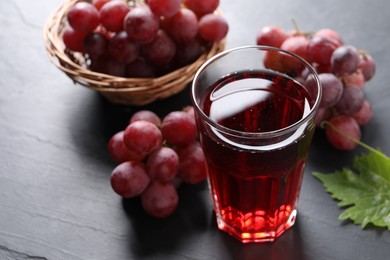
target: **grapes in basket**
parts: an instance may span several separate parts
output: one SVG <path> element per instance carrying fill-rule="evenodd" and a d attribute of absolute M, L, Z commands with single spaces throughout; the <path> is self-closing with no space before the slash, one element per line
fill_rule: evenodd
<path fill-rule="evenodd" d="M 212 44 L 220 41 L 226 37 L 228 30 L 228 24 L 224 17 L 216 13 L 220 0 L 147 0 L 143 1 L 109 0 L 94 0 L 90 2 L 77 2 L 67 10 L 67 24 L 63 31 L 62 38 L 66 48 L 71 51 L 82 53 L 86 59 L 88 68 L 93 71 L 121 77 L 136 78 L 154 77 L 162 75 L 193 62 L 205 52 Z"/>
<path fill-rule="evenodd" d="M 140 197 L 142 205 L 146 212 L 152 216 L 161 218 L 171 215 L 178 206 L 179 197 L 176 190 L 183 182 L 190 185 L 200 183 L 206 179 L 206 170 L 205 157 L 197 139 L 197 133 L 194 115 L 192 107 L 188 107 L 181 111 L 172 111 L 161 120 L 153 111 L 145 110 L 138 111 L 130 118 L 128 126 L 123 130 L 116 133 L 111 137 L 108 143 L 108 150 L 113 160 L 117 161 L 117 165 L 113 170 L 111 176 L 111 187 L 119 195 L 124 198 Z"/>
<path fill-rule="evenodd" d="M 301 32 L 297 29 L 292 32 L 287 32 L 283 29 L 277 26 L 267 26 L 261 28 L 256 36 L 256 43 L 259 45 L 267 45 L 287 50 L 300 56 L 310 63 L 315 68 L 319 75 L 319 79 L 322 86 L 322 97 L 319 106 L 318 115 L 316 119 L 316 124 L 325 128 L 325 134 L 326 138 L 331 145 L 337 149 L 342 150 L 353 150 L 357 145 L 357 141 L 361 139 L 361 128 L 369 122 L 373 114 L 371 105 L 364 92 L 366 83 L 374 76 L 376 67 L 373 59 L 367 51 L 359 50 L 355 47 L 351 45 L 345 44 L 341 36 L 334 30 L 327 28 L 321 29 L 312 33 L 307 33 Z M 270 67 L 275 66 L 284 66 L 288 67 L 288 63 L 283 64 L 281 57 L 269 57 L 263 61 Z M 305 77 L 305 71 L 297 72 L 297 79 L 309 89 L 311 84 L 314 84 L 314 79 Z M 355 139 L 354 141 L 339 132 L 346 134 Z"/>

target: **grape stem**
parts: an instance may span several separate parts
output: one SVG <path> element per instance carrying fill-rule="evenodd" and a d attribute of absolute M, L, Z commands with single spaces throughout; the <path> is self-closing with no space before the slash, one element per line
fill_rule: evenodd
<path fill-rule="evenodd" d="M 320 123 L 320 127 L 323 129 L 327 126 L 331 127 L 332 129 L 333 130 L 339 134 L 354 142 L 368 150 L 380 156 L 385 158 L 386 159 L 390 159 L 386 155 L 370 146 L 361 141 L 342 131 L 336 127 L 331 123 L 330 122 L 325 120 Z"/>
<path fill-rule="evenodd" d="M 293 26 L 296 31 L 300 36 L 301 32 L 301 31 L 298 25 L 298 24 L 295 19 L 292 19 Z"/>

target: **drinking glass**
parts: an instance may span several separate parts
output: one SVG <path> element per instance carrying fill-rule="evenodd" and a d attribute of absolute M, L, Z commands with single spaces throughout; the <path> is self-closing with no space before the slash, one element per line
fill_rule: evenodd
<path fill-rule="evenodd" d="M 191 90 L 191 96 L 194 107 L 200 142 L 207 161 L 208 181 L 217 221 L 218 228 L 237 238 L 243 243 L 273 241 L 294 224 L 296 219 L 298 202 L 305 165 L 315 128 L 315 118 L 321 96 L 321 87 L 316 72 L 306 61 L 291 53 L 280 49 L 264 46 L 244 46 L 225 51 L 211 58 L 198 70 L 194 78 Z"/>

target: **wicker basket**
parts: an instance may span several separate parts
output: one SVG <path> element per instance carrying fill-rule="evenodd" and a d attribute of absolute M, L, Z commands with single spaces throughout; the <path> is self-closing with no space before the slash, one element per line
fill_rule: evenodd
<path fill-rule="evenodd" d="M 48 55 L 53 64 L 62 71 L 76 83 L 99 92 L 111 102 L 117 104 L 139 106 L 149 104 L 156 100 L 166 98 L 179 92 L 185 88 L 188 83 L 192 81 L 194 75 L 197 70 L 207 59 L 224 50 L 225 46 L 225 40 L 214 44 L 194 62 L 162 76 L 154 78 L 126 78 L 113 76 L 88 70 L 84 56 L 79 53 L 69 52 L 65 47 L 61 37 L 62 31 L 67 23 L 66 18 L 66 14 L 68 9 L 80 0 L 68 0 L 61 5 L 48 19 L 44 28 L 44 39 Z"/>

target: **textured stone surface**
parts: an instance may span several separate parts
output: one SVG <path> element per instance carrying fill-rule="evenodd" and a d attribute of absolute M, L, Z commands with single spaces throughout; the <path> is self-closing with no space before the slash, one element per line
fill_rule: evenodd
<path fill-rule="evenodd" d="M 357 226 L 339 222 L 337 218 L 341 211 L 319 182 L 310 175 L 312 171 L 328 172 L 350 164 L 353 157 L 364 150 L 347 153 L 336 152 L 327 145 L 321 132 L 316 133 L 302 190 L 297 224 L 273 244 L 245 245 L 217 230 L 210 202 L 206 184 L 180 189 L 180 205 L 174 215 L 166 219 L 154 219 L 145 214 L 137 200 L 123 201 L 113 193 L 109 184 L 109 176 L 114 164 L 108 156 L 106 146 L 110 135 L 124 128 L 130 115 L 139 108 L 112 106 L 96 93 L 77 85 L 51 64 L 46 54 L 42 37 L 44 22 L 52 11 L 61 4 L 61 0 L 2 0 L 0 4 L 0 163 L 0 259 L 127 259 L 338 259 L 388 259 L 390 232 L 370 227 L 363 231 Z M 227 47 L 254 44 L 257 31 L 262 26 L 274 24 L 289 30 L 293 27 L 290 19 L 294 18 L 304 31 L 313 31 L 325 27 L 336 29 L 347 43 L 369 50 L 377 63 L 377 75 L 367 84 L 366 93 L 373 105 L 374 119 L 363 129 L 363 140 L 375 147 L 380 147 L 385 153 L 390 154 L 390 141 L 388 137 L 390 88 L 388 84 L 388 66 L 390 62 L 390 1 L 376 0 L 369 2 L 363 0 L 327 1 L 282 0 L 244 1 L 221 0 L 221 7 L 230 25 Z M 179 95 L 147 107 L 162 115 L 189 104 L 188 89 Z"/>

